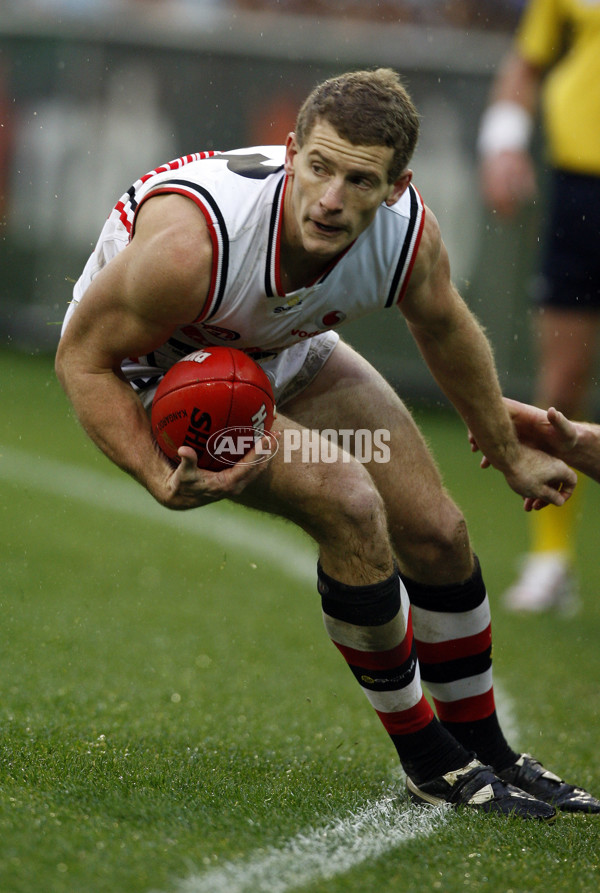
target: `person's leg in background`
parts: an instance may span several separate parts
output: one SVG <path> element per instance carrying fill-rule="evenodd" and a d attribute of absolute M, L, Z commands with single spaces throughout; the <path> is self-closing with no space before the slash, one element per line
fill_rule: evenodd
<path fill-rule="evenodd" d="M 600 253 L 597 242 L 600 225 L 600 178 L 554 171 L 547 231 L 540 275 L 536 283 L 536 297 L 539 307 L 534 319 L 534 338 L 538 353 L 535 404 L 543 408 L 553 406 L 574 419 L 589 416 L 588 397 L 595 367 L 598 360 L 598 337 L 600 330 Z M 522 560 L 521 572 L 517 580 L 504 594 L 504 604 L 509 610 L 528 612 L 555 610 L 571 612 L 577 609 L 576 547 L 577 523 L 582 510 L 583 478 L 580 474 L 579 484 L 572 499 L 559 509 L 552 506 L 529 515 L 529 550 Z"/>

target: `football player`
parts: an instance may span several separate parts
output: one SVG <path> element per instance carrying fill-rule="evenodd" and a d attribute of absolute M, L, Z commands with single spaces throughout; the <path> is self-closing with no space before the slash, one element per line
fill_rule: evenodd
<path fill-rule="evenodd" d="M 564 462 L 519 442 L 501 393 L 489 343 L 451 281 L 448 258 L 434 214 L 423 203 L 408 167 L 418 137 L 419 115 L 397 74 L 389 69 L 348 73 L 321 83 L 305 101 L 284 146 L 190 154 L 141 177 L 117 203 L 74 290 L 57 355 L 56 371 L 85 430 L 99 447 L 169 509 L 190 509 L 224 498 L 290 519 L 311 535 L 319 548 L 318 582 L 326 628 L 379 717 L 400 757 L 411 796 L 419 803 L 447 803 L 534 819 L 552 819 L 557 809 L 600 813 L 600 801 L 548 772 L 530 756 L 513 750 L 503 735 L 495 709 L 492 680 L 490 611 L 486 589 L 461 511 L 447 493 L 423 438 L 403 402 L 370 364 L 339 338 L 338 327 L 377 310 L 401 313 L 437 382 L 462 416 L 488 460 L 523 499 L 526 510 L 565 503 L 577 478 Z M 183 355 L 201 346 L 218 344 L 224 339 L 256 358 L 271 380 L 279 409 L 278 430 L 389 430 L 390 463 L 359 462 L 340 447 L 337 462 L 303 461 L 301 453 L 280 451 L 264 464 L 242 461 L 220 473 L 201 470 L 192 447 L 181 447 L 176 468 L 161 453 L 153 439 L 147 413 L 160 375 Z M 421 679 L 432 691 L 436 715 L 423 694 Z"/>

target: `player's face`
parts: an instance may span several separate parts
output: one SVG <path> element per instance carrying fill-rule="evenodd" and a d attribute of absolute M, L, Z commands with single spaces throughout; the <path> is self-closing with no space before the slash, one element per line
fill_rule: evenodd
<path fill-rule="evenodd" d="M 302 247 L 309 253 L 326 259 L 336 255 L 350 244 L 369 226 L 382 202 L 394 204 L 407 187 L 411 177 L 411 171 L 405 171 L 395 183 L 388 183 L 388 173 L 394 150 L 385 146 L 358 146 L 346 141 L 325 119 L 318 119 L 302 148 L 298 147 L 294 133 L 288 136 L 286 151 L 286 171 L 291 178 L 289 203 L 285 206 L 291 209 L 286 218 L 286 235 L 292 246 Z"/>

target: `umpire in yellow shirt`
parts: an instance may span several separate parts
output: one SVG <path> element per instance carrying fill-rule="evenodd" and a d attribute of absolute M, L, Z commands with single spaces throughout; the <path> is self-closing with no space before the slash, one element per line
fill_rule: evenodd
<path fill-rule="evenodd" d="M 596 358 L 600 318 L 600 0 L 530 0 L 525 4 L 512 47 L 502 64 L 492 87 L 490 102 L 482 117 L 478 141 L 482 193 L 487 206 L 506 219 L 513 216 L 520 204 L 534 199 L 536 191 L 535 170 L 529 147 L 536 114 L 540 111 L 547 162 L 551 173 L 548 214 L 542 238 L 542 252 L 534 289 L 537 311 L 534 317 L 539 357 L 535 402 L 541 406 L 555 406 L 569 417 L 583 416 Z M 531 513 L 531 545 L 517 582 L 504 594 L 508 609 L 533 612 L 554 609 L 573 609 L 577 602 L 573 559 L 574 523 L 578 510 L 576 498 L 564 509 Z"/>

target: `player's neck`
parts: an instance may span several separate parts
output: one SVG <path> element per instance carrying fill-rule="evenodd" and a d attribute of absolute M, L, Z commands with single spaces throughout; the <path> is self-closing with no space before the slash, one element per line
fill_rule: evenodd
<path fill-rule="evenodd" d="M 295 218 L 291 203 L 291 188 L 287 188 L 284 201 L 283 216 L 279 256 L 279 274 L 281 283 L 286 293 L 309 286 L 330 266 L 332 259 L 313 254 L 306 250 L 303 244 L 301 234 Z"/>
<path fill-rule="evenodd" d="M 292 292 L 312 284 L 330 265 L 331 261 L 316 258 L 302 249 L 294 248 L 282 243 L 280 250 L 280 281 L 286 293 Z"/>

